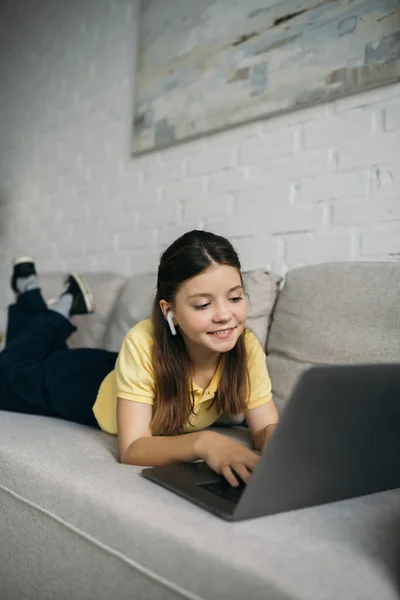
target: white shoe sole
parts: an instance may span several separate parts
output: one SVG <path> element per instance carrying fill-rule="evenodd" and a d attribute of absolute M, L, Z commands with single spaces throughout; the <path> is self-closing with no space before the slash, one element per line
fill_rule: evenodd
<path fill-rule="evenodd" d="M 25 263 L 35 263 L 34 257 L 25 255 L 26 256 L 20 256 L 13 259 L 13 265 L 14 267 L 20 264 Z"/>
<path fill-rule="evenodd" d="M 71 273 L 78 285 L 84 298 L 88 310 L 88 314 L 94 312 L 94 298 L 86 279 L 82 274 L 78 273 Z"/>

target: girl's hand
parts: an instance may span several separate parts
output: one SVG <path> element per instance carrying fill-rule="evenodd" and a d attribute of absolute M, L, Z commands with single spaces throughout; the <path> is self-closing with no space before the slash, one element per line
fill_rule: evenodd
<path fill-rule="evenodd" d="M 245 447 L 241 444 L 215 432 L 205 430 L 199 438 L 199 447 L 198 449 L 200 457 L 217 473 L 223 475 L 232 486 L 237 487 L 239 482 L 235 475 L 236 473 L 246 484 L 249 479 L 260 457 L 251 450 Z"/>

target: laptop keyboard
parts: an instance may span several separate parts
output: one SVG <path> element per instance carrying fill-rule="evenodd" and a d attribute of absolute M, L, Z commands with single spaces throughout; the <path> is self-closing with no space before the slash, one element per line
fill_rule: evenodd
<path fill-rule="evenodd" d="M 200 484 L 200 487 L 204 488 L 212 493 L 225 499 L 235 504 L 239 501 L 245 487 L 245 483 L 239 479 L 239 486 L 233 488 L 225 479 L 214 482 L 202 484 Z"/>

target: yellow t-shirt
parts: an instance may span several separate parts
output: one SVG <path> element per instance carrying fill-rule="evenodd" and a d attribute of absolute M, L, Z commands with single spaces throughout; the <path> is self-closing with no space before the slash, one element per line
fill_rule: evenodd
<path fill-rule="evenodd" d="M 152 361 L 153 327 L 150 318 L 138 323 L 126 334 L 117 360 L 115 369 L 108 374 L 101 384 L 93 410 L 96 419 L 101 429 L 110 434 L 117 434 L 116 406 L 118 397 L 135 402 L 153 405 L 155 397 L 155 379 Z M 247 400 L 247 409 L 256 408 L 271 400 L 272 396 L 270 380 L 266 365 L 266 359 L 260 343 L 254 333 L 249 330 L 244 331 L 250 382 L 250 396 Z M 190 417 L 190 421 L 184 426 L 183 433 L 187 433 L 203 429 L 215 423 L 221 415 L 217 410 L 215 404 L 209 409 L 217 390 L 220 377 L 220 368 L 217 368 L 212 380 L 205 390 L 193 383 L 194 399 L 194 413 Z"/>

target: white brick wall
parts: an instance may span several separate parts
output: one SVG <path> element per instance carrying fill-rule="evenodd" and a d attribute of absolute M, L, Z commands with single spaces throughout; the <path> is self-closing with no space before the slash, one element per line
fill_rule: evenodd
<path fill-rule="evenodd" d="M 201 226 L 230 237 L 239 251 L 244 268 L 265 266 L 281 272 L 295 265 L 332 260 L 400 260 L 400 84 L 394 85 L 252 124 L 136 158 L 129 156 L 137 11 L 135 0 L 86 0 L 80 3 L 13 0 L 1 12 L 5 25 L 0 42 L 0 277 L 0 307 L 10 299 L 8 284 L 11 257 L 18 252 L 31 252 L 36 256 L 40 270 L 66 269 L 113 269 L 127 274 L 156 268 L 160 251 L 184 231 Z"/>

